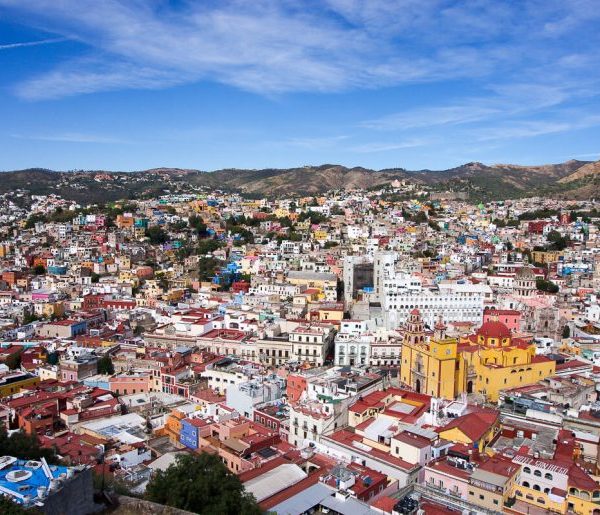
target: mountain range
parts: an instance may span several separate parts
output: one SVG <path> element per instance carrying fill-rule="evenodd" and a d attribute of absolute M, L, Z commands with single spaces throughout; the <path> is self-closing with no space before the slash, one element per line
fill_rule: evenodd
<path fill-rule="evenodd" d="M 197 188 L 217 189 L 241 193 L 251 196 L 267 196 L 274 197 L 321 194 L 331 190 L 370 189 L 388 185 L 397 179 L 409 184 L 422 185 L 437 191 L 466 191 L 473 200 L 483 200 L 513 198 L 531 195 L 546 195 L 561 198 L 591 198 L 600 194 L 600 161 L 592 162 L 570 160 L 563 163 L 535 166 L 524 166 L 509 164 L 486 165 L 482 163 L 473 162 L 445 170 L 423 170 L 411 171 L 400 168 L 376 170 L 330 164 L 281 169 L 225 169 L 208 172 L 195 169 L 160 168 L 131 172 L 121 172 L 96 170 L 82 171 L 55 171 L 38 168 L 3 172 L 0 184 L 0 194 L 22 189 L 33 195 L 59 194 L 65 198 L 88 203 L 157 195 L 167 192 L 179 192 Z"/>

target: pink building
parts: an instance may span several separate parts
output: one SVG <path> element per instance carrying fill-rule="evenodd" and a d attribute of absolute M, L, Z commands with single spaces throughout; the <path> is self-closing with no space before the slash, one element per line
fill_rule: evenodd
<path fill-rule="evenodd" d="M 138 374 L 134 375 L 120 375 L 109 378 L 109 387 L 110 391 L 120 395 L 124 395 L 149 392 L 151 388 L 151 383 L 152 379 L 150 374 Z"/>
<path fill-rule="evenodd" d="M 499 321 L 508 327 L 511 332 L 518 332 L 520 328 L 521 318 L 521 312 L 516 310 L 500 309 L 485 309 L 483 317 L 483 322 L 484 324 L 491 321 Z"/>

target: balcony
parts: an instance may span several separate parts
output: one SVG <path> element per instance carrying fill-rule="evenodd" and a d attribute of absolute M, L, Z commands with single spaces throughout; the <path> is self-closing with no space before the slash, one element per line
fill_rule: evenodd
<path fill-rule="evenodd" d="M 412 367 L 411 369 L 412 373 L 418 375 L 422 377 L 425 377 L 425 373 L 422 367 Z"/>

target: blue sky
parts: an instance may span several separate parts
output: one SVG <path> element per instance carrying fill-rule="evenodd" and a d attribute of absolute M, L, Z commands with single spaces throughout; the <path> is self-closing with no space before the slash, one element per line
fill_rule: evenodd
<path fill-rule="evenodd" d="M 137 170 L 163 165 L 211 170 L 223 167 L 278 167 L 330 163 L 377 168 L 441 169 L 467 162 L 539 164 L 570 159 L 600 159 L 600 0 L 397 0 L 164 1 L 156 0 L 0 0 L 0 170 L 38 166 L 59 169 Z"/>

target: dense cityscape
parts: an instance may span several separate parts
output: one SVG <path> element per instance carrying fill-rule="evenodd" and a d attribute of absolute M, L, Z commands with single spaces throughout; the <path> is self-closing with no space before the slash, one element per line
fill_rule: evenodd
<path fill-rule="evenodd" d="M 600 0 L 25 0 L 0 0 L 0 359 L 0 515 L 600 515 Z"/>
<path fill-rule="evenodd" d="M 240 194 L 209 191 L 84 206 L 56 195 L 34 196 L 25 209 L 5 195 L 2 222 L 0 314 L 2 339 L 0 388 L 4 446 L 0 477 L 1 492 L 22 506 L 33 506 L 50 513 L 85 513 L 97 508 L 99 488 L 114 502 L 159 502 L 195 512 L 197 501 L 178 491 L 176 500 L 166 488 L 178 466 L 193 470 L 192 457 L 215 460 L 210 466 L 235 479 L 239 493 L 231 512 L 321 513 L 497 513 L 592 513 L 600 503 L 600 487 L 597 482 L 600 418 L 597 390 L 600 380 L 599 215 L 597 202 L 527 198 L 477 204 L 398 181 L 374 190 L 331 191 L 323 196 L 249 199 Z M 23 444 L 23 456 L 8 454 Z M 31 436 L 24 444 L 11 440 Z"/>

